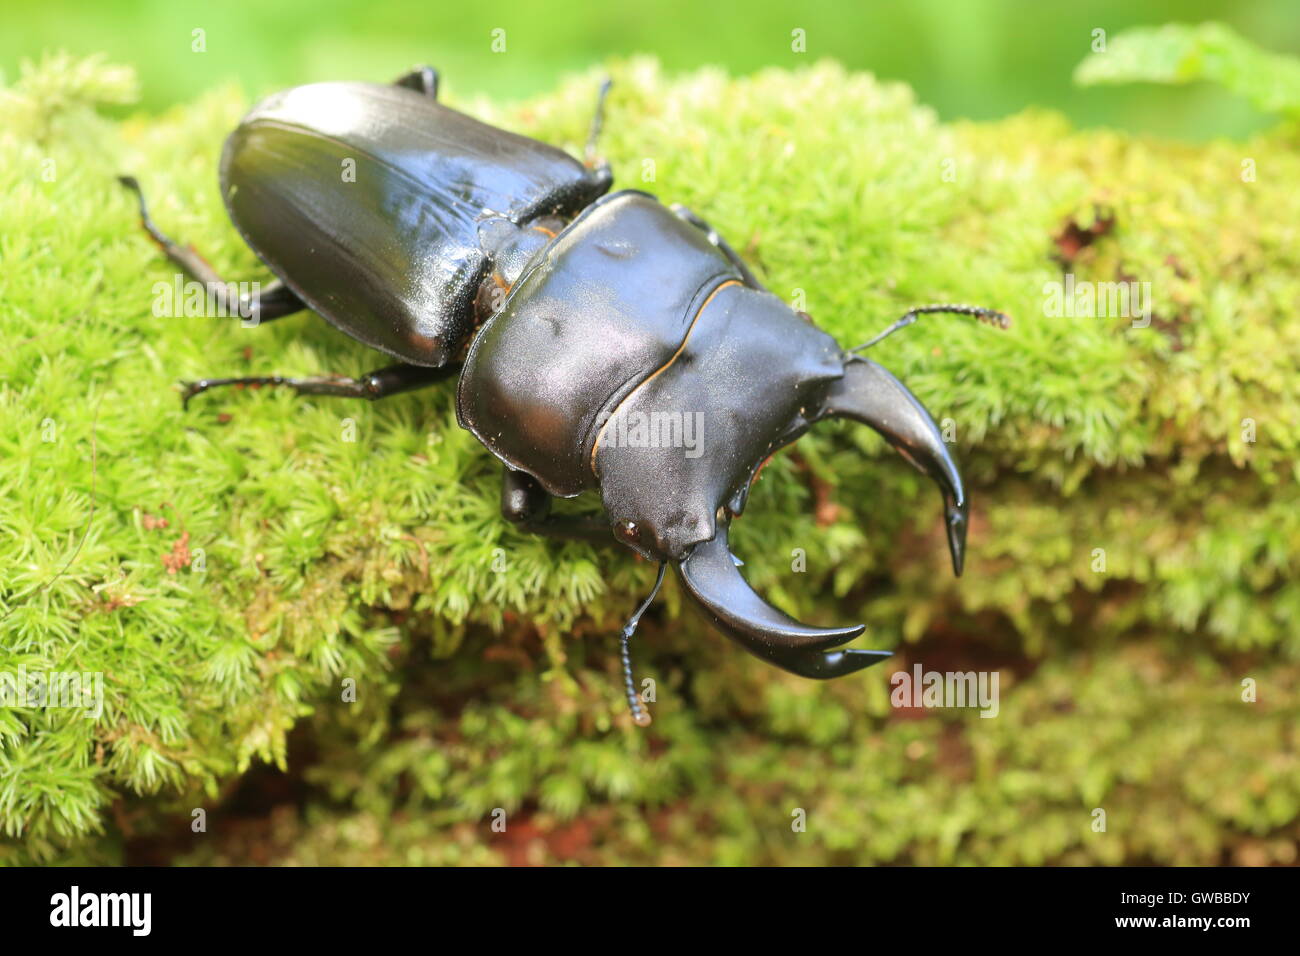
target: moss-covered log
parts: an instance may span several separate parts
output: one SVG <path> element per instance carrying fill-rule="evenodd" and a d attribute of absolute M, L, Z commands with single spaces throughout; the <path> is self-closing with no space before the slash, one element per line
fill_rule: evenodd
<path fill-rule="evenodd" d="M 456 422 L 447 387 L 366 404 L 269 392 L 212 394 L 182 412 L 174 383 L 208 374 L 361 373 L 376 357 L 309 314 L 249 330 L 236 319 L 155 316 L 155 288 L 175 273 L 137 229 L 133 202 L 112 177 L 137 174 L 162 227 L 196 246 L 231 278 L 267 278 L 224 217 L 215 176 L 221 141 L 248 103 L 231 88 L 160 116 L 109 122 L 92 107 L 131 98 L 129 72 L 56 59 L 34 68 L 0 98 L 0 672 L 102 672 L 104 712 L 21 706 L 0 708 L 0 860 L 122 860 L 151 838 L 168 838 L 168 860 L 334 862 L 1294 862 L 1300 836 L 1300 491 L 1300 317 L 1300 135 L 1288 126 L 1253 141 L 1194 146 L 1070 128 L 1059 116 L 1031 112 L 994 123 L 943 125 L 906 90 L 828 65 L 732 80 L 709 70 L 670 80 L 647 61 L 616 64 L 604 144 L 619 183 L 691 205 L 724 233 L 772 287 L 846 344 L 866 339 L 913 304 L 958 299 L 1007 309 L 1017 320 L 1008 333 L 933 316 L 873 351 L 951 428 L 974 498 L 966 576 L 950 577 L 936 493 L 864 428 L 824 425 L 766 468 L 733 537 L 754 585 L 789 612 L 813 622 L 866 621 L 870 646 L 900 649 L 894 661 L 834 684 L 807 683 L 749 658 L 692 618 L 671 584 L 635 641 L 638 675 L 656 680 L 653 727 L 633 728 L 620 692 L 616 629 L 650 584 L 654 569 L 625 553 L 521 536 L 497 516 L 498 465 Z M 513 108 L 450 99 L 481 118 L 578 151 L 594 96 L 595 74 Z M 916 664 L 937 671 L 998 670 L 999 714 L 891 707 L 890 674 Z M 1079 283 L 1149 282 L 1149 320 L 1054 307 L 1053 291 L 1068 272 Z M 266 762 L 293 775 L 293 796 L 251 838 L 230 796 Z M 192 833 L 193 809 L 208 811 L 207 833 Z"/>

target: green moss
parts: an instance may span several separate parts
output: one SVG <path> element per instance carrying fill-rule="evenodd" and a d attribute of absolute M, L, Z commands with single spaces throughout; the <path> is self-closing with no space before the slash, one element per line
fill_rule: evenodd
<path fill-rule="evenodd" d="M 162 228 L 194 244 L 231 279 L 265 277 L 223 215 L 214 172 L 221 139 L 248 104 L 233 88 L 160 116 L 109 124 L 91 108 L 129 96 L 131 77 L 104 64 L 38 65 L 0 100 L 0 408 L 0 670 L 103 671 L 107 703 L 99 719 L 47 708 L 0 709 L 0 859 L 120 859 L 126 832 L 185 831 L 196 806 L 216 822 L 174 854 L 184 862 L 264 860 L 220 816 L 242 774 L 269 762 L 301 778 L 306 809 L 272 816 L 271 859 L 304 862 L 471 862 L 563 859 L 678 862 L 1284 862 L 1294 859 L 1300 820 L 1297 449 L 1299 159 L 1294 131 L 1199 147 L 1070 129 L 1059 117 L 1031 112 L 996 123 L 943 125 L 906 90 L 827 65 L 736 80 L 708 71 L 668 80 L 648 60 L 617 64 L 604 144 L 619 183 L 690 205 L 732 239 L 777 294 L 794 298 L 844 344 L 864 340 L 914 303 L 955 299 L 997 306 L 1017 318 L 1007 334 L 936 316 L 874 350 L 940 418 L 951 418 L 976 509 L 965 578 L 949 576 L 936 494 L 865 429 L 824 425 L 767 468 L 734 535 L 751 581 L 778 604 L 807 620 L 868 622 L 871 647 L 902 647 L 899 666 L 1001 670 L 1001 715 L 891 709 L 891 664 L 830 685 L 802 681 L 749 658 L 686 614 L 671 584 L 635 642 L 638 674 L 658 681 L 654 727 L 638 732 L 624 713 L 614 632 L 651 582 L 653 569 L 618 552 L 521 536 L 497 517 L 498 465 L 456 422 L 445 387 L 367 405 L 266 392 L 213 394 L 183 413 L 173 383 L 207 374 L 358 373 L 380 362 L 311 315 L 246 330 L 233 321 L 153 317 L 153 285 L 174 273 L 142 236 L 115 173 L 139 175 Z M 459 104 L 487 120 L 577 151 L 593 104 L 594 73 L 525 105 Z M 1152 322 L 1048 315 L 1043 284 L 1061 278 L 1063 255 L 1078 280 L 1151 282 Z M 202 549 L 206 571 L 164 566 L 182 548 Z M 1258 681 L 1258 703 L 1240 701 L 1244 677 Z M 791 832 L 794 808 L 808 811 L 807 832 Z M 807 572 L 791 572 L 793 549 L 807 551 Z M 311 745 L 287 758 L 290 729 Z M 506 834 L 491 830 L 494 809 L 508 812 Z M 1108 812 L 1106 833 L 1091 830 L 1096 807 Z"/>

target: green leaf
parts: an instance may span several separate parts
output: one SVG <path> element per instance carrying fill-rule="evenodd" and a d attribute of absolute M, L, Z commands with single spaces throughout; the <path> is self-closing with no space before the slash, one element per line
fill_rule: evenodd
<path fill-rule="evenodd" d="M 1262 111 L 1300 117 L 1300 59 L 1263 50 L 1223 24 L 1211 22 L 1198 25 L 1171 24 L 1150 28 L 1133 28 L 1108 39 L 1105 50 L 1093 52 L 1076 67 L 1075 80 L 1083 86 L 1139 82 L 1182 84 L 1201 80 L 1217 83 L 1249 100 Z"/>

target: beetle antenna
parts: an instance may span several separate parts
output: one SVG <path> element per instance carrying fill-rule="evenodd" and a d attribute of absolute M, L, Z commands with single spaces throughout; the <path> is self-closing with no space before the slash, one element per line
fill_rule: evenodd
<path fill-rule="evenodd" d="M 597 161 L 596 147 L 598 139 L 603 128 L 605 104 L 612 84 L 612 79 L 606 76 L 599 89 L 595 112 L 593 117 L 585 150 L 585 157 L 587 166 L 594 166 Z"/>
<path fill-rule="evenodd" d="M 963 304 L 932 304 L 911 309 L 889 327 L 868 341 L 847 351 L 856 352 L 870 348 L 893 333 L 915 322 L 921 314 L 945 313 L 971 316 L 981 321 L 1001 329 L 1008 329 L 1012 323 L 1010 317 L 1002 312 L 988 308 Z"/>
<path fill-rule="evenodd" d="M 641 618 L 658 594 L 664 580 L 667 563 L 661 561 L 655 584 L 650 594 L 631 617 L 621 632 L 621 652 L 626 694 L 634 723 L 641 727 L 648 726 L 651 722 L 651 716 L 644 708 L 635 687 L 631 666 L 629 642 L 635 631 Z"/>

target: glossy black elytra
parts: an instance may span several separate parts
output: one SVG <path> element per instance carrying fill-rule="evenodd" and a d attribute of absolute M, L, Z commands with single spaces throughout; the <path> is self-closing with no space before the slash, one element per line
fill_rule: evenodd
<path fill-rule="evenodd" d="M 927 312 L 959 312 L 1006 327 L 1002 313 L 970 306 L 935 305 L 916 308 L 870 342 L 847 351 L 762 286 L 731 247 L 699 216 L 634 190 L 607 194 L 613 178 L 594 153 L 607 83 L 598 102 L 585 164 L 550 146 L 484 124 L 437 102 L 437 74 L 424 66 L 388 85 L 323 82 L 278 93 L 254 107 L 227 139 L 220 166 L 222 195 L 236 229 L 277 278 L 254 302 L 230 302 L 231 289 L 197 253 L 168 239 L 151 222 L 135 179 L 121 179 L 139 195 L 143 225 L 170 260 L 206 286 L 224 314 L 251 310 L 264 322 L 309 308 L 345 333 L 399 361 L 354 380 L 337 376 L 208 379 L 186 385 L 184 400 L 221 385 L 278 385 L 306 394 L 376 399 L 426 386 L 458 373 L 457 419 L 506 465 L 501 509 L 506 518 L 536 532 L 618 541 L 660 565 L 655 589 L 622 631 L 627 699 L 637 724 L 650 722 L 631 681 L 627 642 L 672 563 L 687 594 L 715 626 L 755 655 L 806 678 L 845 676 L 889 656 L 888 652 L 837 648 L 862 633 L 863 626 L 824 628 L 803 625 L 767 604 L 746 584 L 728 547 L 729 522 L 742 512 L 754 476 L 765 459 L 825 417 L 846 417 L 871 426 L 942 490 L 954 571 L 961 573 L 969 505 L 960 475 L 931 416 L 909 390 L 880 365 L 854 354 Z M 609 520 L 549 514 L 552 496 L 569 497 L 599 491 Z"/>

